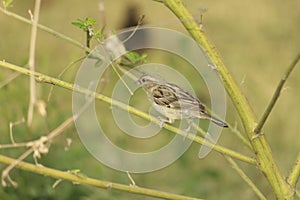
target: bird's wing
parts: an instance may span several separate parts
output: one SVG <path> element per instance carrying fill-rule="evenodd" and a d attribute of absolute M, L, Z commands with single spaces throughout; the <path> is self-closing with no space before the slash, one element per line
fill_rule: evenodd
<path fill-rule="evenodd" d="M 165 106 L 169 108 L 179 109 L 190 110 L 195 110 L 195 112 L 198 108 L 200 112 L 205 110 L 205 106 L 195 97 L 188 92 L 184 90 L 178 86 L 174 84 L 168 83 L 169 84 L 159 85 L 153 90 L 153 98 L 154 102 L 160 105 Z"/>
<path fill-rule="evenodd" d="M 178 106 L 176 102 L 178 102 L 177 96 L 175 94 L 172 88 L 167 87 L 164 85 L 157 85 L 152 91 L 153 101 L 157 104 L 161 106 L 164 106 L 170 108 L 177 108 Z"/>

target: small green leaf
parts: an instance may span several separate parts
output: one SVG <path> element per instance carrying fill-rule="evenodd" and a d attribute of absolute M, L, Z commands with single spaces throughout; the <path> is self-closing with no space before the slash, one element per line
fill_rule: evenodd
<path fill-rule="evenodd" d="M 87 26 L 92 26 L 96 24 L 98 22 L 95 20 L 90 18 L 86 18 L 84 23 L 86 27 Z"/>
<path fill-rule="evenodd" d="M 139 53 L 135 52 L 127 52 L 129 53 L 125 53 L 127 54 L 125 55 L 128 60 L 133 64 L 137 64 L 135 63 L 140 62 L 142 63 L 146 62 L 147 56 L 148 55 L 144 54 L 140 55 Z"/>
<path fill-rule="evenodd" d="M 72 26 L 73 25 L 80 28 L 81 29 L 85 28 L 84 27 L 80 22 L 72 22 Z"/>
<path fill-rule="evenodd" d="M 148 58 L 147 54 L 142 54 L 140 58 L 140 61 L 143 63 L 147 62 L 147 58 Z"/>
<path fill-rule="evenodd" d="M 13 3 L 12 5 L 13 1 L 14 0 L 2 0 L 2 4 L 4 8 L 6 8 L 13 7 Z"/>
<path fill-rule="evenodd" d="M 71 24 L 85 31 L 86 31 L 86 28 L 83 20 L 79 19 L 78 18 L 76 22 L 72 22 Z"/>
<path fill-rule="evenodd" d="M 128 60 L 132 63 L 134 64 L 140 59 L 140 55 L 136 52 L 127 52 L 129 53 L 125 53 L 127 54 L 125 55 Z"/>
<path fill-rule="evenodd" d="M 90 30 L 92 26 L 96 24 L 97 22 L 97 21 L 90 18 L 85 18 L 84 20 L 80 19 L 77 19 L 77 21 L 70 23 L 73 25 L 80 28 L 81 29 L 85 31 Z"/>
<path fill-rule="evenodd" d="M 104 25 L 101 29 L 95 31 L 94 35 L 96 39 L 101 40 L 99 41 L 103 41 L 105 37 L 104 33 L 105 27 Z"/>

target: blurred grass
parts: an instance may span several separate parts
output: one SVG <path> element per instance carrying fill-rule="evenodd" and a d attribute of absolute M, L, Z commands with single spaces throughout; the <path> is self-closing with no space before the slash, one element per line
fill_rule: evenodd
<path fill-rule="evenodd" d="M 270 99 L 277 84 L 286 67 L 292 60 L 299 50 L 300 44 L 299 10 L 300 6 L 300 1 L 293 1 L 283 2 L 278 0 L 257 1 L 205 1 L 185 0 L 185 4 L 195 16 L 199 16 L 198 8 L 207 8 L 203 20 L 204 29 L 221 54 L 226 64 L 248 99 L 258 117 L 261 115 Z M 132 175 L 137 184 L 146 187 L 192 196 L 210 199 L 256 199 L 255 195 L 219 154 L 213 152 L 203 160 L 197 159 L 199 145 L 193 144 L 189 150 L 177 161 L 167 168 L 152 173 Z M 300 80 L 299 76 L 300 70 L 298 66 L 291 76 L 274 110 L 265 127 L 265 132 L 275 157 L 283 173 L 287 174 L 299 150 L 299 104 L 300 100 L 299 89 Z M 79 199 L 145 199 L 144 197 L 118 192 L 96 189 L 90 187 L 74 185 L 64 181 L 55 189 L 50 188 L 55 180 L 21 171 L 15 169 L 11 175 L 19 184 L 18 189 L 0 187 L 0 195 L 2 199 Z M 101 164 L 90 155 L 80 142 L 75 129 L 71 128 L 62 136 L 56 139 L 50 149 L 49 153 L 39 161 L 44 165 L 63 170 L 78 169 L 90 176 L 106 180 L 129 184 L 127 175 L 111 169 Z M 104 17 L 98 11 L 98 1 L 91 0 L 86 3 L 78 0 L 70 1 L 43 1 L 41 10 L 39 23 L 43 24 L 84 43 L 85 34 L 70 24 L 78 18 L 90 17 L 99 21 L 99 28 Z M 161 4 L 152 1 L 106 0 L 105 5 L 107 28 L 113 30 L 120 28 L 124 22 L 126 10 L 130 4 L 137 4 L 140 14 L 146 14 L 145 20 L 149 25 L 172 28 L 186 33 L 178 21 L 170 11 Z M 84 55 L 84 51 L 73 46 L 60 39 L 39 30 L 37 41 L 36 62 L 38 71 L 51 75 L 56 76 L 71 62 Z M 26 141 L 37 138 L 56 127 L 71 115 L 71 92 L 56 87 L 47 108 L 48 115 L 46 120 L 35 114 L 33 127 L 28 128 L 23 124 L 14 127 L 14 135 L 17 142 Z M 0 90 L 0 143 L 9 143 L 9 122 L 18 120 L 22 117 L 27 115 L 27 109 L 29 96 L 28 89 L 29 77 L 21 76 Z M 30 30 L 30 26 L 17 21 L 0 13 L 0 58 L 19 65 L 26 64 L 28 57 Z M 269 199 L 274 198 L 267 183 L 262 175 L 253 167 L 240 163 L 242 167 Z M 229 131 L 224 130 L 219 143 L 242 152 L 249 152 Z M 33 10 L 34 0 L 27 1 L 15 0 L 14 5 L 10 10 L 28 18 L 28 9 Z M 39 98 L 46 100 L 50 89 L 50 85 L 38 84 L 38 90 Z M 231 123 L 238 121 L 238 117 L 229 99 L 227 120 Z M 76 73 L 77 66 L 68 71 L 63 77 L 64 80 L 73 81 Z M 15 157 L 21 154 L 23 150 L 1 150 L 1 153 Z M 66 137 L 72 138 L 73 142 L 68 152 L 64 150 Z M 0 69 L 0 81 L 4 80 L 11 72 L 7 70 Z M 112 132 L 118 131 L 109 121 L 108 117 L 106 124 Z M 107 92 L 111 91 L 113 80 L 108 85 Z M 125 145 L 135 145 L 135 143 L 126 141 Z M 110 110 L 103 104 L 103 109 Z M 193 74 L 187 70 L 186 74 Z"/>

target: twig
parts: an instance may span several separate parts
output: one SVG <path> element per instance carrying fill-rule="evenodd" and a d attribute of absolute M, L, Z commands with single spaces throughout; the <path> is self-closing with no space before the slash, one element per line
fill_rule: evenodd
<path fill-rule="evenodd" d="M 64 73 L 72 67 L 78 62 L 84 59 L 85 58 L 87 57 L 85 56 L 83 57 L 82 57 L 73 61 L 69 64 L 61 71 L 57 77 L 59 79 L 61 78 Z M 52 92 L 53 94 L 54 85 L 51 85 L 51 87 L 48 95 L 47 102 L 49 102 L 51 98 Z"/>
<path fill-rule="evenodd" d="M 30 71 L 35 71 L 35 51 L 36 45 L 37 31 L 37 27 L 39 16 L 41 0 L 36 0 L 35 3 L 34 13 L 32 17 L 32 24 L 31 35 L 30 44 L 29 59 L 29 63 L 28 63 Z M 32 122 L 34 109 L 36 102 L 36 85 L 34 77 L 30 77 L 30 95 L 28 111 L 27 120 L 27 125 L 30 126 L 31 126 Z"/>
<path fill-rule="evenodd" d="M 141 15 L 136 26 L 134 28 L 132 32 L 125 40 L 121 41 L 122 44 L 126 43 L 129 39 L 131 39 L 136 32 L 140 27 L 144 18 L 145 18 L 145 15 Z"/>
<path fill-rule="evenodd" d="M 50 28 L 40 24 L 38 24 L 37 27 L 42 30 L 51 34 L 57 37 L 65 40 L 76 46 L 81 48 L 85 50 L 90 52 L 92 50 L 88 48 L 87 49 L 86 45 L 82 44 L 79 42 L 73 39 Z M 14 18 L 22 22 L 29 24 L 33 24 L 32 21 L 25 18 L 21 16 L 7 10 L 1 7 L 0 6 L 0 11 L 6 15 Z"/>
<path fill-rule="evenodd" d="M 130 93 L 132 96 L 133 94 L 133 93 L 127 84 L 123 79 L 123 78 L 119 72 L 118 72 L 116 67 L 113 61 L 111 64 L 111 66 L 113 69 L 113 70 L 121 81 L 122 81 L 123 84 Z"/>
<path fill-rule="evenodd" d="M 1 82 L 0 83 L 0 89 L 11 82 L 12 81 L 20 75 L 20 73 L 15 72 L 11 74 L 6 78 L 8 79 L 6 79 Z"/>
<path fill-rule="evenodd" d="M 253 150 L 253 149 L 249 141 L 248 139 L 247 141 L 247 138 L 241 134 L 241 133 L 237 128 L 237 124 L 236 122 L 234 126 L 233 127 L 230 123 L 226 122 L 229 126 L 229 129 L 234 133 L 236 133 L 233 135 L 237 136 L 237 138 L 241 140 L 249 149 Z M 211 115 L 218 117 L 214 112 L 213 114 L 209 108 L 208 108 L 206 108 Z"/>
<path fill-rule="evenodd" d="M 241 177 L 252 189 L 258 197 L 262 200 L 266 200 L 266 198 L 256 186 L 251 180 L 243 171 L 231 157 L 225 155 L 224 157 L 226 158 L 226 159 L 231 165 L 236 172 L 237 170 L 237 172 Z"/>
<path fill-rule="evenodd" d="M 45 167 L 37 166 L 23 161 L 16 164 L 16 167 L 21 169 L 27 171 L 43 175 L 52 177 L 58 179 L 62 179 L 70 181 L 76 183 L 88 185 L 100 188 L 108 189 L 112 189 L 122 191 L 154 197 L 165 199 L 184 200 L 201 200 L 198 198 L 196 198 L 179 195 L 174 194 L 146 188 L 140 187 L 134 187 L 127 185 L 105 181 L 95 179 L 84 176 L 80 176 L 72 173 L 66 172 L 61 171 Z M 8 164 L 9 165 L 15 162 L 15 160 L 9 157 L 4 156 L 0 154 L 0 163 Z"/>
<path fill-rule="evenodd" d="M 10 171 L 15 167 L 23 160 L 33 152 L 34 150 L 35 149 L 31 148 L 29 149 L 22 154 L 19 158 L 13 160 L 13 162 L 10 162 L 8 167 L 5 168 L 2 172 L 1 181 L 3 186 L 6 187 L 7 185 L 6 181 L 5 180 L 7 177 L 9 181 L 14 187 L 17 187 L 17 185 L 9 176 Z"/>
<path fill-rule="evenodd" d="M 265 123 L 276 103 L 279 97 L 283 87 L 288 78 L 292 71 L 300 60 L 300 51 L 293 61 L 288 67 L 286 71 L 280 81 L 271 100 L 263 114 L 259 122 L 254 131 L 256 133 L 254 134 L 259 134 L 261 131 Z"/>
<path fill-rule="evenodd" d="M 72 116 L 59 126 L 48 134 L 47 136 L 43 136 L 39 139 L 34 141 L 28 142 L 27 142 L 26 146 L 31 148 L 29 149 L 20 156 L 15 162 L 11 163 L 8 167 L 3 170 L 2 174 L 2 178 L 1 178 L 3 186 L 6 186 L 5 180 L 8 176 L 10 171 L 23 160 L 32 153 L 34 153 L 34 158 L 36 162 L 37 164 L 37 162 L 36 158 L 41 156 L 39 155 L 42 153 L 48 152 L 48 147 L 45 146 L 46 141 L 47 142 L 51 142 L 52 139 L 57 136 L 61 133 L 73 123 L 73 116 Z M 78 115 L 75 115 L 75 117 L 78 117 Z"/>
<path fill-rule="evenodd" d="M 20 124 L 25 122 L 24 116 L 22 119 L 15 122 L 10 122 L 9 125 L 10 137 L 10 141 L 11 139 L 12 144 L 15 144 L 15 141 L 13 135 L 13 126 Z"/>
<path fill-rule="evenodd" d="M 27 142 L 22 142 L 24 143 L 20 143 L 6 144 L 0 144 L 0 149 L 15 148 L 23 147 L 27 147 L 28 142 L 27 144 Z"/>
<path fill-rule="evenodd" d="M 162 122 L 158 119 L 133 107 L 127 105 L 123 103 L 112 99 L 104 95 L 89 91 L 85 88 L 80 87 L 72 85 L 72 84 L 40 73 L 31 71 L 27 69 L 8 63 L 0 61 L 0 66 L 16 71 L 29 76 L 33 76 L 41 82 L 47 83 L 59 86 L 72 91 L 77 92 L 84 94 L 88 94 L 95 98 L 99 100 L 128 111 L 131 113 L 150 121 L 152 121 L 155 123 L 159 124 Z M 207 141 L 202 138 L 192 135 L 188 135 L 187 137 L 192 140 L 196 142 L 210 147 L 219 152 L 235 158 L 242 161 L 255 165 L 257 164 L 255 159 L 249 157 L 229 149 L 223 147 L 218 145 L 215 145 Z M 173 126 L 164 123 L 164 127 L 169 130 L 182 136 L 186 136 L 186 133 Z"/>
<path fill-rule="evenodd" d="M 141 26 L 142 22 L 145 17 L 144 15 L 140 16 L 138 23 L 135 27 L 132 32 L 127 38 L 122 41 L 119 41 L 118 37 L 117 40 L 114 42 L 118 42 L 118 45 L 122 47 L 121 49 L 124 49 L 124 52 L 122 53 L 125 53 L 126 49 L 124 45 L 124 43 L 125 43 L 130 39 L 131 39 L 136 32 L 139 28 Z M 129 88 L 127 84 L 123 79 L 119 72 L 117 71 L 117 67 L 116 67 L 114 62 L 111 62 L 111 65 L 114 71 L 119 78 L 130 93 L 132 96 L 133 94 L 133 93 L 130 88 Z M 119 67 L 119 63 L 117 62 L 116 63 Z"/>
<path fill-rule="evenodd" d="M 237 121 L 234 126 L 233 126 L 228 123 L 229 125 L 230 130 L 234 133 L 235 133 L 235 134 L 249 149 L 253 150 L 253 149 L 249 141 L 248 139 L 247 141 L 247 137 L 246 139 L 238 129 L 237 126 Z"/>
<path fill-rule="evenodd" d="M 210 134 L 208 133 L 207 133 L 200 127 L 193 123 L 192 126 L 196 129 L 199 134 L 200 132 L 200 134 L 203 138 L 207 135 L 205 134 Z M 210 137 L 206 138 L 212 143 L 216 143 L 212 141 L 214 140 Z M 246 143 L 245 143 L 246 145 L 248 144 Z M 251 150 L 251 147 L 250 148 Z"/>
<path fill-rule="evenodd" d="M 300 175 L 300 152 L 299 152 L 292 168 L 290 172 L 288 178 L 287 176 L 287 181 L 291 186 L 291 187 L 295 188 L 295 187 Z"/>
<path fill-rule="evenodd" d="M 266 200 L 266 198 L 261 192 L 255 185 L 251 180 L 243 171 L 232 158 L 226 155 L 222 154 L 225 158 L 237 172 L 241 177 L 253 190 L 260 199 L 265 200 Z M 197 129 L 197 130 L 201 135 L 201 136 L 205 137 L 205 131 L 201 128 L 197 126 L 193 123 L 193 127 Z M 208 140 L 210 140 L 211 142 L 211 140 L 208 136 Z"/>
<path fill-rule="evenodd" d="M 73 124 L 74 120 L 75 120 L 83 113 L 93 100 L 93 98 L 90 98 L 86 103 L 79 111 L 79 112 L 69 118 L 52 131 L 46 136 L 42 136 L 40 139 L 26 143 L 26 147 L 32 147 L 25 152 L 16 160 L 5 169 L 3 170 L 2 174 L 2 178 L 1 178 L 3 186 L 6 186 L 5 179 L 8 178 L 12 185 L 16 186 L 16 184 L 9 176 L 9 172 L 19 163 L 32 153 L 33 153 L 33 157 L 35 161 L 36 165 L 38 165 L 37 158 L 41 158 L 41 154 L 45 154 L 49 152 L 48 151 L 51 141 L 62 133 L 69 127 Z M 13 144 L 14 148 L 17 145 L 12 139 Z M 20 143 L 19 146 L 21 146 Z"/>

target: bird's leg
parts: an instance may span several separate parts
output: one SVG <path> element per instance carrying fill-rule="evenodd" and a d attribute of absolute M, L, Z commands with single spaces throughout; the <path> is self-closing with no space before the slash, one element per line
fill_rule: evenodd
<path fill-rule="evenodd" d="M 189 126 L 185 129 L 184 130 L 185 132 L 189 132 L 191 129 L 193 121 L 191 119 L 187 119 L 188 125 Z"/>
<path fill-rule="evenodd" d="M 184 141 L 186 139 L 187 135 L 188 135 L 190 130 L 191 130 L 192 124 L 193 123 L 192 119 L 187 119 L 188 127 L 186 129 L 182 130 L 186 133 L 183 139 Z"/>
<path fill-rule="evenodd" d="M 160 116 L 158 116 L 158 117 L 160 121 L 159 127 L 162 128 L 165 122 L 166 123 L 172 124 L 174 121 L 173 119 L 169 118 L 167 119 Z"/>

